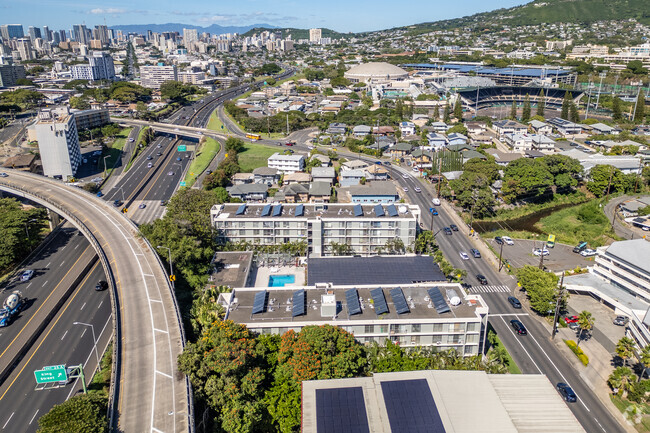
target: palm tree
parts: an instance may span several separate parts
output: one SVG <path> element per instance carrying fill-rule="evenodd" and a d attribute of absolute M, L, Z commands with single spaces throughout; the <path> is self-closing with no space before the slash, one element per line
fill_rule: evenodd
<path fill-rule="evenodd" d="M 640 363 L 642 364 L 643 368 L 642 372 L 639 378 L 639 382 L 641 380 L 646 371 L 650 366 L 650 345 L 646 345 L 646 346 L 642 348 L 638 357 Z"/>
<path fill-rule="evenodd" d="M 577 345 L 581 341 L 584 331 L 590 331 L 593 327 L 595 320 L 590 312 L 586 311 L 582 311 L 578 316 L 578 320 L 577 322 L 580 328 L 578 339 Z"/>
<path fill-rule="evenodd" d="M 631 358 L 634 354 L 635 345 L 635 341 L 631 338 L 627 337 L 622 337 L 619 341 L 616 346 L 616 353 L 619 357 L 623 359 L 625 365 L 627 365 L 627 359 Z"/>
<path fill-rule="evenodd" d="M 199 296 L 193 302 L 190 310 L 191 322 L 194 331 L 198 333 L 209 326 L 214 322 L 223 319 L 225 311 L 223 307 L 217 303 L 220 294 L 232 291 L 228 286 L 210 286 L 201 292 Z"/>
<path fill-rule="evenodd" d="M 631 388 L 633 383 L 634 372 L 628 367 L 617 367 L 608 378 L 608 384 L 618 396 L 624 397 Z"/>

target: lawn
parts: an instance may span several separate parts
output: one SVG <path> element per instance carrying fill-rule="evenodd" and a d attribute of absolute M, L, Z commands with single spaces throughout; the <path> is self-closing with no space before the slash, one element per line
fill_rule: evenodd
<path fill-rule="evenodd" d="M 280 150 L 269 147 L 252 143 L 245 143 L 245 151 L 238 153 L 239 164 L 241 171 L 247 173 L 252 172 L 255 168 L 267 166 L 267 158 Z"/>
<path fill-rule="evenodd" d="M 634 421 L 634 415 L 629 413 L 628 409 L 635 405 L 643 415 L 641 415 L 640 423 L 635 422 L 633 424 L 637 431 L 642 433 L 646 432 L 650 432 L 650 418 L 647 417 L 650 412 L 650 406 L 647 404 L 638 404 L 629 402 L 614 394 L 610 394 L 610 398 L 612 402 L 625 417 L 630 421 Z"/>
<path fill-rule="evenodd" d="M 191 187 L 194 183 L 196 179 L 209 165 L 220 150 L 220 144 L 214 138 L 206 138 L 205 142 L 199 150 L 197 150 L 196 155 L 192 162 L 184 180 L 185 180 L 187 187 Z"/>
<path fill-rule="evenodd" d="M 107 177 L 109 177 L 116 162 L 120 158 L 127 139 L 132 129 L 133 128 L 125 128 L 117 135 L 113 143 L 107 147 L 103 156 L 110 156 L 106 160 Z"/>
<path fill-rule="evenodd" d="M 556 194 L 553 199 L 543 203 L 533 203 L 521 206 L 517 206 L 511 209 L 504 209 L 498 210 L 494 216 L 484 218 L 486 221 L 515 219 L 523 216 L 532 214 L 539 211 L 564 204 L 573 203 L 578 204 L 587 201 L 586 195 L 581 192 L 576 192 L 572 194 L 562 195 Z"/>
<path fill-rule="evenodd" d="M 508 367 L 508 372 L 511 374 L 523 374 L 519 368 L 509 353 L 506 348 Z M 496 333 L 496 332 L 490 323 L 488 323 L 488 332 L 493 331 L 496 338 L 495 346 L 502 346 L 505 350 L 505 347 Z M 488 349 L 492 351 L 492 348 Z"/>
<path fill-rule="evenodd" d="M 217 110 L 215 109 L 212 113 L 209 120 L 207 127 L 208 129 L 217 131 L 225 133 L 231 133 L 228 129 L 219 118 L 217 114 Z"/>

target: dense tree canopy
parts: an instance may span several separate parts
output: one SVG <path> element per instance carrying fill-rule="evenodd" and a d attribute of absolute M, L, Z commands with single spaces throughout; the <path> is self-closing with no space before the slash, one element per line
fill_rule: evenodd
<path fill-rule="evenodd" d="M 0 233 L 3 233 L 0 237 L 0 271 L 6 271 L 11 265 L 16 263 L 23 259 L 41 241 L 40 230 L 43 228 L 46 221 L 46 211 L 41 208 L 27 208 L 23 209 L 20 203 L 16 199 L 10 198 L 0 199 Z"/>
<path fill-rule="evenodd" d="M 543 315 L 549 315 L 554 309 L 558 293 L 558 277 L 554 273 L 546 272 L 534 266 L 526 265 L 518 269 L 516 275 L 521 286 L 525 291 L 530 300 L 530 304 L 532 309 Z"/>
<path fill-rule="evenodd" d="M 73 432 L 96 433 L 103 433 L 108 432 L 108 421 L 106 416 L 107 408 L 107 401 L 106 397 L 100 394 L 93 393 L 75 396 L 61 404 L 55 406 L 38 420 L 39 429 L 38 433 L 66 433 Z"/>
<path fill-rule="evenodd" d="M 528 199 L 537 197 L 545 193 L 553 184 L 554 178 L 547 168 L 543 161 L 538 159 L 520 158 L 509 163 L 505 169 L 502 190 L 503 197 L 506 202 L 511 202 L 522 199 Z"/>

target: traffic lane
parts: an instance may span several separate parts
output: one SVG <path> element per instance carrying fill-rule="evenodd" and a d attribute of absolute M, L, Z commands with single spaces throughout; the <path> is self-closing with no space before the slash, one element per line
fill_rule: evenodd
<path fill-rule="evenodd" d="M 134 196 L 134 200 L 166 200 L 170 199 L 182 179 L 183 174 L 190 160 L 191 152 L 172 152 L 158 171 L 150 181 L 148 186 Z"/>
<path fill-rule="evenodd" d="M 98 280 L 106 278 L 100 265 L 96 264 L 84 281 L 80 284 L 62 310 L 54 319 L 51 325 L 17 368 L 15 373 L 0 387 L 0 414 L 0 425 L 4 426 L 3 431 L 36 432 L 38 418 L 49 411 L 55 404 L 60 404 L 82 388 L 80 380 L 62 387 L 45 390 L 37 390 L 33 372 L 45 366 L 66 364 L 68 366 L 83 364 L 87 384 L 97 365 L 97 357 L 91 327 L 83 325 L 73 325 L 77 322 L 93 325 L 98 343 L 98 353 L 103 351 L 108 343 L 112 329 L 109 322 L 111 313 L 110 301 L 108 291 L 96 292 L 94 286 Z"/>

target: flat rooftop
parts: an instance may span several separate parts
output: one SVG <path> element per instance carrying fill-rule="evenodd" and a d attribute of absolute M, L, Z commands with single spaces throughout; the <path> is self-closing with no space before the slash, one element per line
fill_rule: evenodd
<path fill-rule="evenodd" d="M 392 256 L 309 258 L 307 269 L 307 285 L 314 285 L 320 283 L 332 283 L 336 285 L 354 285 L 391 284 L 409 284 L 421 282 L 445 282 L 446 278 L 432 258 L 428 256 Z"/>
<path fill-rule="evenodd" d="M 215 253 L 211 264 L 212 271 L 209 277 L 209 283 L 216 285 L 223 285 L 231 287 L 243 287 L 247 285 L 247 281 L 252 265 L 253 252 L 219 252 Z"/>
<path fill-rule="evenodd" d="M 231 203 L 233 204 L 216 205 L 212 207 L 211 214 L 215 220 L 233 218 L 297 218 L 358 218 L 402 218 L 409 219 L 419 214 L 419 207 L 405 204 L 385 205 L 325 204 L 249 204 Z"/>
<path fill-rule="evenodd" d="M 361 322 L 377 320 L 418 320 L 472 318 L 477 317 L 477 308 L 484 307 L 487 314 L 487 308 L 480 296 L 466 294 L 459 284 L 436 284 L 363 286 L 334 286 L 330 288 L 316 286 L 294 287 L 242 288 L 233 290 L 231 308 L 225 318 L 243 324 L 260 324 L 280 322 L 312 323 Z M 329 293 L 335 296 L 337 314 L 322 315 L 322 296 Z M 304 288 L 306 296 L 304 314 L 294 316 L 294 293 Z M 438 290 L 449 311 L 439 313 L 430 297 L 428 289 Z M 394 300 L 389 291 L 400 286 L 407 305 L 407 312 L 398 313 L 399 300 Z M 266 302 L 262 312 L 253 314 L 256 294 L 267 290 Z M 387 307 L 387 313 L 377 315 L 380 303 L 371 294 L 371 290 L 380 288 Z M 354 315 L 354 305 L 349 305 L 346 293 L 349 289 L 357 289 L 360 310 Z M 450 303 L 451 296 L 457 296 L 461 302 L 455 306 Z M 456 293 L 447 293 L 448 288 Z"/>

